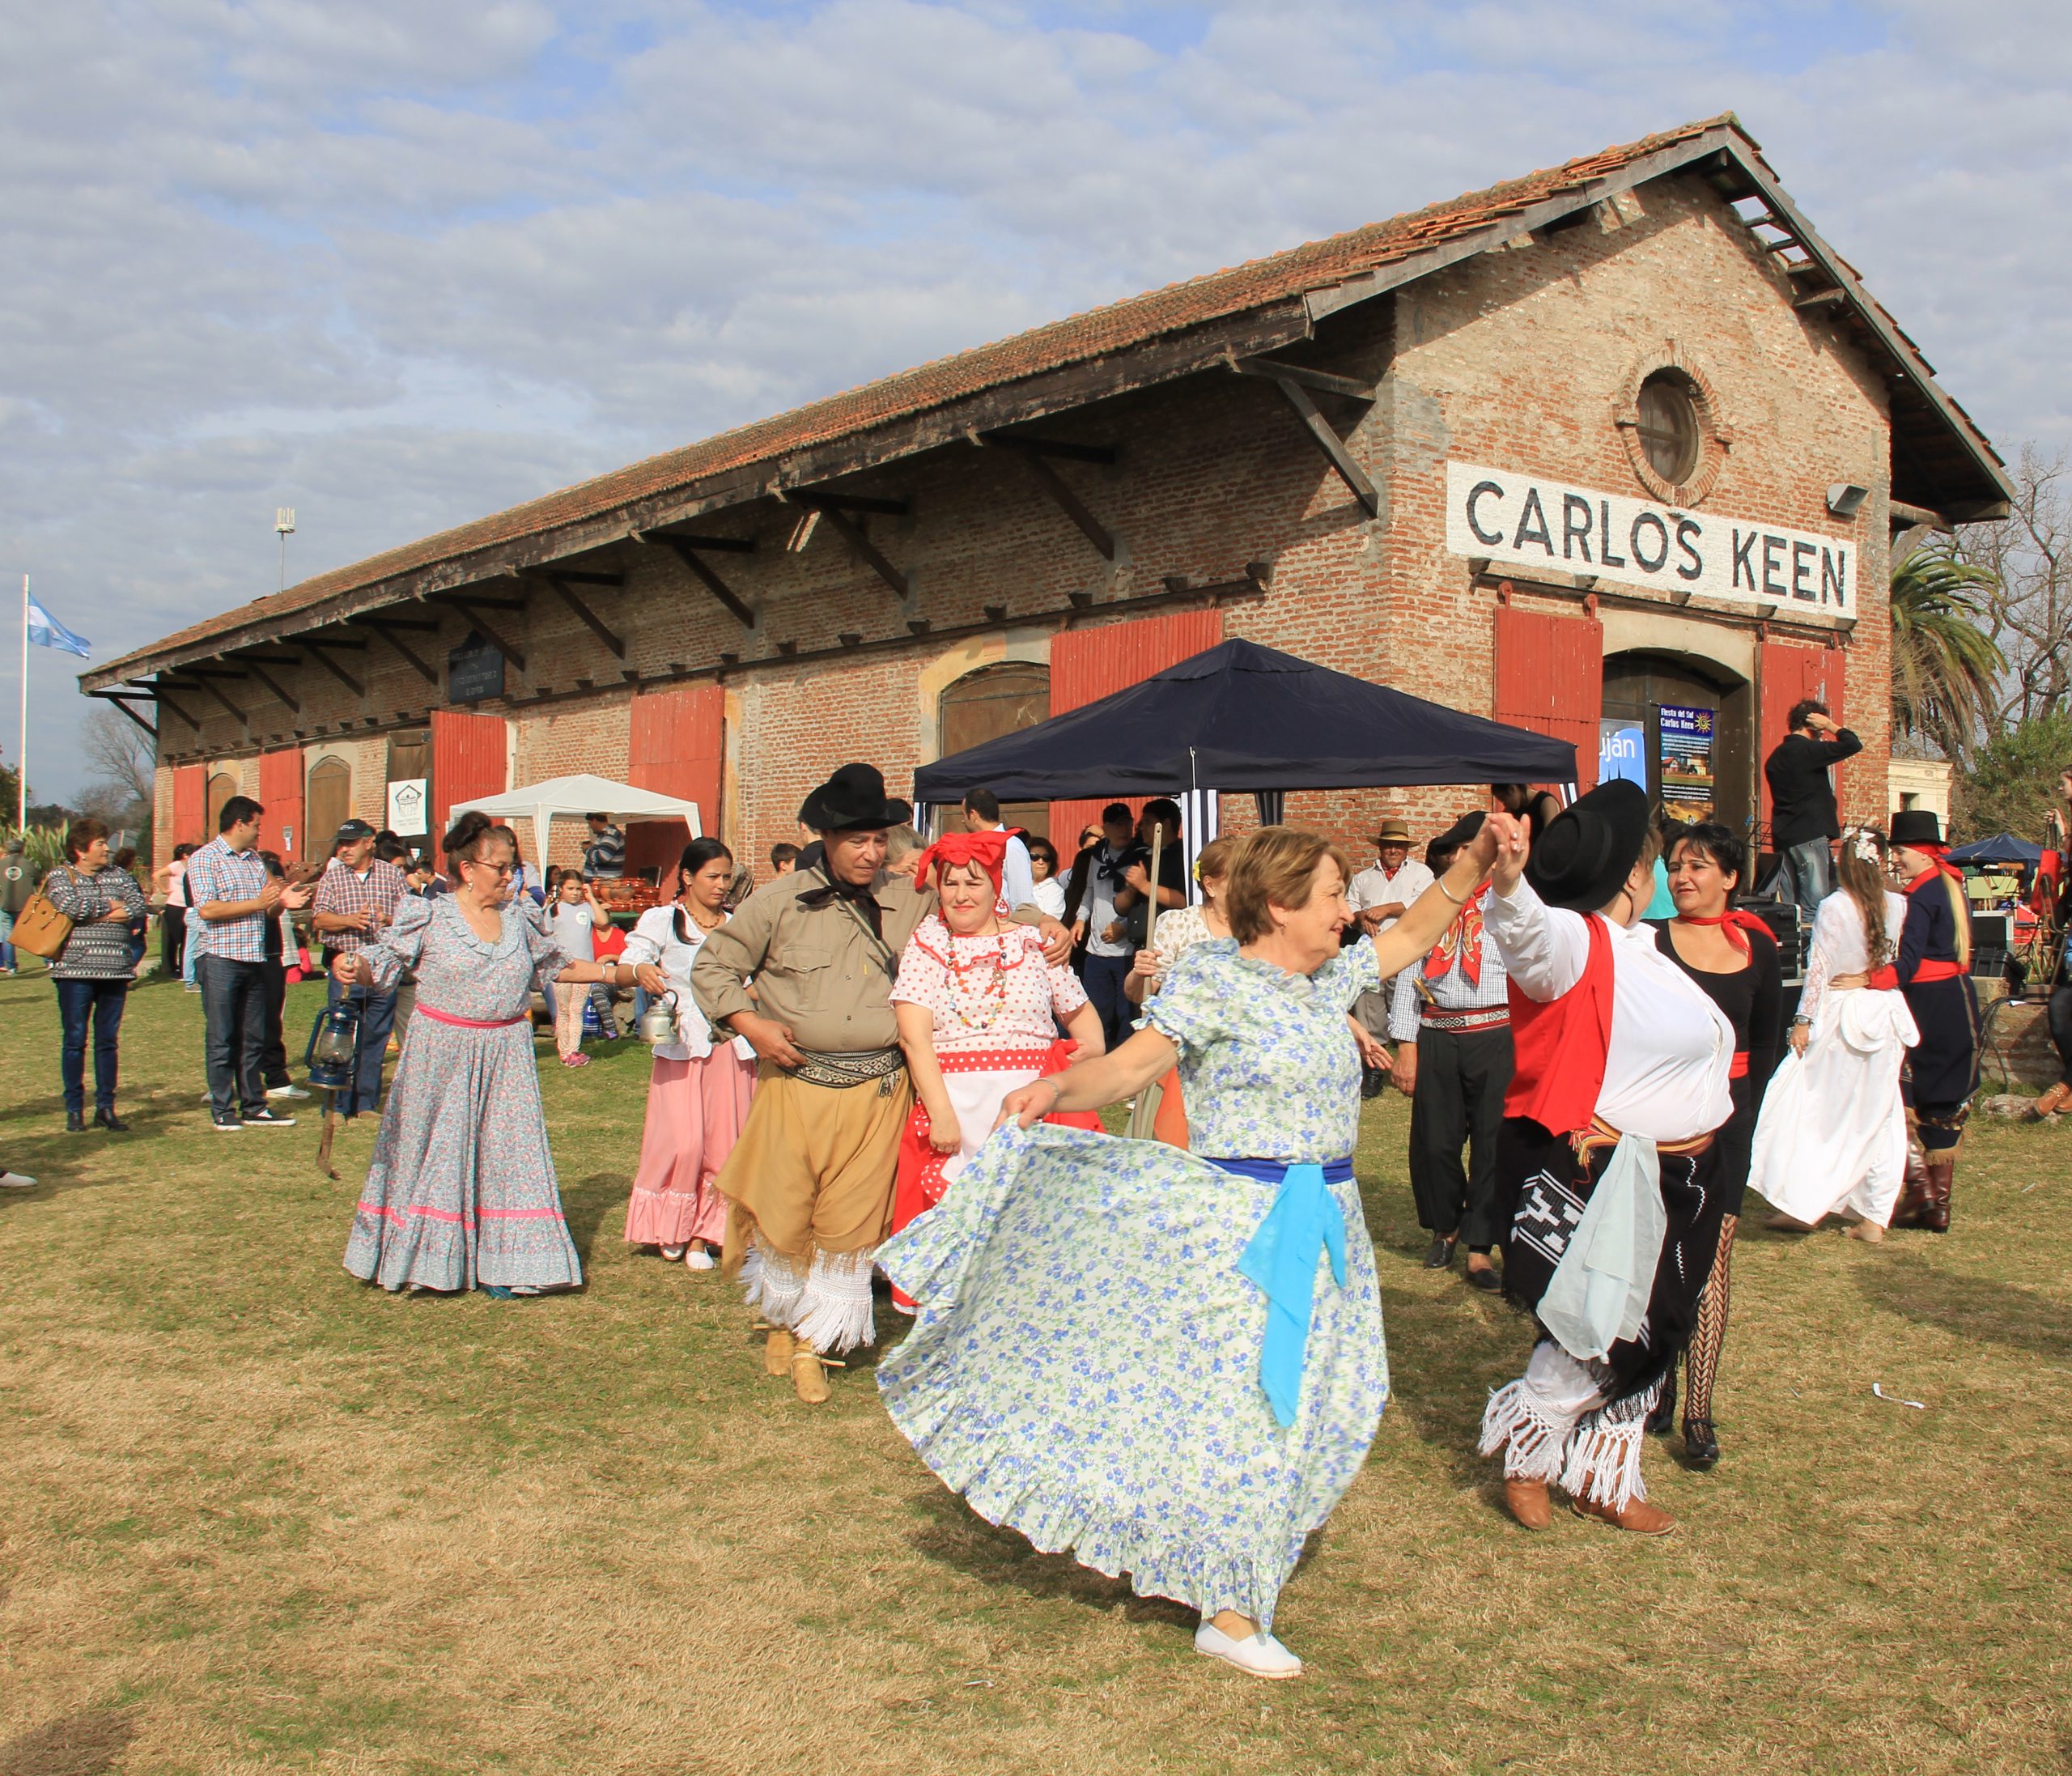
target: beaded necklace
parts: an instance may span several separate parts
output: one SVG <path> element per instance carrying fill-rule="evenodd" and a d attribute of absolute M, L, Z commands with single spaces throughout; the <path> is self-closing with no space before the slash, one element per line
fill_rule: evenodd
<path fill-rule="evenodd" d="M 998 935 L 975 937 L 981 946 L 967 959 L 958 955 L 958 936 L 944 922 L 952 996 L 960 1022 L 974 1029 L 990 1028 L 1006 1009 L 1007 970 L 1021 963 L 1004 960 L 1004 946 Z M 979 976 L 974 986 L 967 977 Z"/>

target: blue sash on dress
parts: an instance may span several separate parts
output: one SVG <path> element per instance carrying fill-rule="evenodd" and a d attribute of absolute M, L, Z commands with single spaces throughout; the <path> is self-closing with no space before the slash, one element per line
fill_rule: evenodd
<path fill-rule="evenodd" d="M 1272 1205 L 1238 1261 L 1237 1269 L 1264 1293 L 1268 1299 L 1267 1322 L 1260 1353 L 1260 1381 L 1278 1424 L 1284 1430 L 1294 1421 L 1304 1369 L 1318 1258 L 1327 1249 L 1335 1279 L 1342 1287 L 1346 1279 L 1344 1220 L 1330 1187 L 1353 1179 L 1351 1157 L 1322 1164 L 1199 1156 L 1225 1171 L 1280 1186 Z"/>

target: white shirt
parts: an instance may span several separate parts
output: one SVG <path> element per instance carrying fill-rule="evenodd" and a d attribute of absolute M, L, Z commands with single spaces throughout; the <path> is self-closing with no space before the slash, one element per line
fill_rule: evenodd
<path fill-rule="evenodd" d="M 1096 848 L 1089 864 L 1087 884 L 1082 911 L 1087 920 L 1087 953 L 1106 958 L 1125 958 L 1134 954 L 1132 945 L 1107 940 L 1101 935 L 1117 918 L 1114 894 L 1123 883 L 1106 881 L 1102 874 L 1103 865 L 1111 865 L 1122 856 L 1103 839 Z"/>
<path fill-rule="evenodd" d="M 1030 858 L 1024 840 L 1010 832 L 1004 849 L 1002 887 L 1000 904 L 1003 912 L 1008 913 L 1035 899 L 1035 888 Z M 1004 823 L 984 830 L 1008 832 Z"/>
<path fill-rule="evenodd" d="M 1034 905 L 1046 916 L 1063 921 L 1065 906 L 1065 884 L 1055 876 L 1034 884 L 1031 898 Z"/>
<path fill-rule="evenodd" d="M 1435 878 L 1430 869 L 1414 858 L 1408 858 L 1393 874 L 1384 872 L 1378 864 L 1356 874 L 1348 890 L 1348 901 L 1354 911 L 1399 902 L 1408 907 L 1433 884 Z M 1387 930 L 1397 922 L 1397 915 L 1379 921 L 1375 935 Z"/>
<path fill-rule="evenodd" d="M 1732 1114 L 1729 1076 L 1734 1046 L 1733 1027 L 1708 996 L 1656 946 L 1654 930 L 1642 923 L 1627 928 L 1608 920 L 1615 992 L 1608 1048 L 1596 1113 L 1616 1129 L 1662 1142 L 1686 1141 L 1721 1127 Z M 1550 1002 L 1573 989 L 1582 979 L 1590 950 L 1588 921 L 1581 913 L 1548 907 L 1522 877 L 1507 898 L 1492 887 L 1485 904 L 1485 928 L 1514 984 L 1535 1001 Z"/>
<path fill-rule="evenodd" d="M 709 1028 L 693 1000 L 690 976 L 694 957 L 709 934 L 686 911 L 682 915 L 683 938 L 677 937 L 677 906 L 672 903 L 653 907 L 641 915 L 618 962 L 629 967 L 650 963 L 661 968 L 676 996 L 679 1039 L 654 1046 L 656 1058 L 681 1061 L 702 1058 L 713 1052 Z M 745 1037 L 735 1037 L 732 1044 L 743 1057 L 752 1057 L 754 1051 Z"/>

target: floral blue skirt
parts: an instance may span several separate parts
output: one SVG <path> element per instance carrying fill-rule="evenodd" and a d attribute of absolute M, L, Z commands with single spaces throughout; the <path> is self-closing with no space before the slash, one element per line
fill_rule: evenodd
<path fill-rule="evenodd" d="M 906 1339 L 880 1364 L 878 1381 L 890 1415 L 930 1468 L 990 1522 L 1017 1529 L 1043 1553 L 1069 1552 L 1083 1565 L 1209 1614 L 1230 1608 L 1270 1626 L 1280 1587 L 1365 1459 L 1388 1396 L 1388 1371 L 1376 1272 L 1356 1184 L 1331 1187 L 1347 1223 L 1345 1283 L 1321 1260 L 1297 1412 L 1284 1431 L 1259 1381 L 1266 1298 L 1235 1268 L 1277 1190 L 1163 1145 L 1043 1125 L 994 1133 L 937 1205 L 878 1249 L 877 1261 L 920 1308 Z"/>

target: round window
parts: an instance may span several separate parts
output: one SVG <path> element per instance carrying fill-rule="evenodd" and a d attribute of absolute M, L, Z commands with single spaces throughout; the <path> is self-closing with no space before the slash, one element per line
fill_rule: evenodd
<path fill-rule="evenodd" d="M 1662 370 L 1648 377 L 1641 387 L 1637 404 L 1638 434 L 1649 466 L 1665 482 L 1679 486 L 1690 481 L 1698 468 L 1699 426 L 1696 405 L 1688 381 L 1676 372 Z"/>

